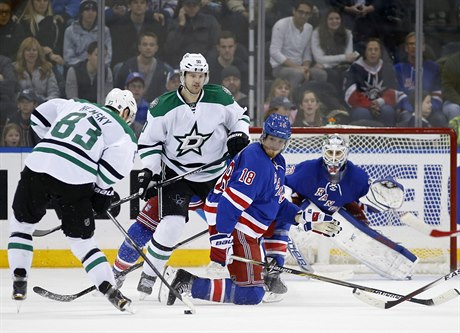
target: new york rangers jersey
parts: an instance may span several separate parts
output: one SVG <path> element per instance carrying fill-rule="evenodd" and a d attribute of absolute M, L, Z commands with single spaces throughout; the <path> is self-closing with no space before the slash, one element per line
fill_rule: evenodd
<path fill-rule="evenodd" d="M 132 169 L 137 148 L 137 141 L 132 131 L 123 119 L 115 112 L 105 107 L 85 101 L 58 99 L 53 99 L 38 106 L 31 116 L 31 125 L 33 130 L 41 139 L 25 161 L 25 165 L 30 169 L 36 172 L 48 174 L 68 184 L 80 184 L 95 183 L 102 188 L 108 188 L 128 174 Z"/>
<path fill-rule="evenodd" d="M 286 166 L 284 158 L 280 153 L 272 160 L 266 155 L 260 143 L 252 143 L 237 155 L 216 184 L 215 188 L 207 197 L 205 208 L 209 225 L 215 225 L 218 232 L 230 234 L 235 228 L 254 238 L 260 238 L 275 219 L 281 222 L 297 224 L 294 220 L 297 213 L 300 209 L 284 198 L 284 187 Z"/>
<path fill-rule="evenodd" d="M 350 202 L 357 201 L 363 196 L 367 194 L 369 189 L 369 178 L 366 172 L 352 163 L 351 161 L 347 161 L 346 169 L 342 178 L 339 183 L 333 183 L 328 180 L 327 176 L 327 172 L 324 167 L 322 157 L 314 160 L 307 160 L 296 165 L 292 174 L 286 176 L 286 185 L 294 191 L 317 205 L 320 209 L 329 214 L 333 213 L 337 210 Z"/>
<path fill-rule="evenodd" d="M 230 92 L 221 86 L 209 84 L 204 86 L 197 103 L 190 105 L 186 103 L 178 91 L 170 92 L 162 95 L 151 103 L 146 123 L 139 139 L 139 152 L 144 168 L 148 168 L 155 174 L 160 174 L 162 162 L 178 174 L 182 174 L 218 159 L 223 156 L 227 149 L 226 144 L 228 134 L 234 132 L 243 132 L 249 136 L 249 118 L 244 114 L 244 110 L 234 100 Z M 217 178 L 225 170 L 226 164 L 222 163 L 214 167 L 186 177 L 187 180 L 198 182 L 208 181 Z"/>

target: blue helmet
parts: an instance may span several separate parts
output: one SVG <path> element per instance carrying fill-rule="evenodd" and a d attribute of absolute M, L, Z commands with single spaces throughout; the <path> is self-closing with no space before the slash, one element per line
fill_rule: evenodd
<path fill-rule="evenodd" d="M 264 136 L 268 135 L 286 140 L 289 140 L 291 135 L 291 128 L 289 120 L 287 116 L 276 114 L 272 114 L 264 121 L 263 131 L 262 135 Z"/>

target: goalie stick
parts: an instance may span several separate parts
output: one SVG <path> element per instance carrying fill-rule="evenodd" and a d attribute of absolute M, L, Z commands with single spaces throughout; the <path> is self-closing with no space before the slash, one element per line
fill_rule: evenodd
<path fill-rule="evenodd" d="M 460 275 L 460 268 L 459 268 L 441 277 L 418 289 L 402 297 L 397 300 L 391 301 L 386 301 L 380 300 L 369 295 L 358 291 L 355 289 L 353 292 L 356 297 L 361 300 L 371 305 L 384 309 L 388 309 L 393 307 L 405 301 L 410 301 L 414 299 L 413 297 L 423 292 L 444 281 L 449 280 L 454 277 Z M 456 289 L 452 289 L 437 297 L 432 299 L 433 301 L 431 305 L 436 305 L 441 304 L 454 298 L 460 295 L 460 292 Z"/>
<path fill-rule="evenodd" d="M 58 294 L 47 290 L 36 285 L 33 289 L 34 292 L 43 297 L 49 298 L 49 299 L 62 302 L 70 302 L 93 291 L 97 289 L 94 285 L 87 288 L 77 293 L 65 295 L 66 294 Z M 208 233 L 208 228 L 176 244 L 175 249 L 192 241 Z M 142 261 L 121 272 L 119 275 L 124 276 L 133 271 L 137 269 L 143 265 L 143 261 Z"/>
<path fill-rule="evenodd" d="M 124 203 L 138 198 L 139 197 L 139 193 L 134 193 L 129 196 L 122 199 L 118 201 L 112 203 L 109 208 L 110 209 L 117 207 Z M 45 236 L 61 229 L 63 227 L 60 225 L 51 229 L 45 230 L 36 230 L 33 232 L 33 236 L 38 237 L 40 237 Z"/>
<path fill-rule="evenodd" d="M 411 213 L 404 213 L 400 218 L 403 223 L 424 234 L 433 237 L 456 237 L 460 230 L 444 231 L 436 229 L 425 223 L 415 215 Z"/>
<path fill-rule="evenodd" d="M 232 255 L 231 258 L 239 261 L 253 264 L 265 267 L 268 270 L 272 270 L 302 276 L 309 277 L 312 279 L 318 280 L 354 289 L 358 289 L 369 293 L 373 293 L 398 299 L 396 302 L 403 298 L 406 301 L 428 306 L 437 305 L 441 304 L 453 298 L 454 297 L 445 297 L 453 291 L 449 291 L 435 298 L 427 299 L 420 299 L 411 297 L 417 295 L 402 295 L 391 292 L 369 287 L 364 286 L 348 282 L 310 273 L 289 268 L 282 266 L 278 266 L 274 261 L 270 264 L 255 260 Z"/>

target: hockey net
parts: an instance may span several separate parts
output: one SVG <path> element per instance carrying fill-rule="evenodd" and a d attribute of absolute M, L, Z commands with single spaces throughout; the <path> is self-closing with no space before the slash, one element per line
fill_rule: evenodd
<path fill-rule="evenodd" d="M 414 273 L 438 273 L 448 271 L 457 267 L 457 238 L 449 237 L 436 238 L 428 236 L 403 224 L 399 217 L 402 212 L 412 212 L 428 225 L 441 230 L 456 230 L 456 137 L 454 132 L 448 129 L 396 128 L 349 128 L 328 127 L 324 128 L 294 128 L 292 136 L 284 155 L 289 165 L 320 157 L 322 144 L 325 134 L 339 133 L 348 136 L 350 150 L 349 159 L 366 171 L 371 179 L 378 179 L 391 175 L 405 186 L 405 198 L 403 206 L 396 212 L 387 212 L 376 214 L 367 214 L 371 227 L 397 243 L 406 247 L 419 258 Z M 343 251 L 337 248 L 331 240 L 313 233 L 300 232 L 293 228 L 291 235 L 301 252 L 313 265 L 351 267 L 355 273 L 366 273 L 371 271 Z M 258 140 L 261 129 L 252 129 L 252 140 Z M 287 263 L 295 265 L 295 261 L 288 254 Z"/>

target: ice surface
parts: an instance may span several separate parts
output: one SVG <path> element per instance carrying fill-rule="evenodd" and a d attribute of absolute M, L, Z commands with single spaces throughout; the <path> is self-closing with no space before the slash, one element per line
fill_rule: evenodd
<path fill-rule="evenodd" d="M 183 311 L 187 308 L 178 300 L 174 306 L 168 307 L 158 302 L 153 296 L 139 302 L 136 287 L 140 272 L 136 271 L 128 276 L 122 291 L 133 300 L 133 306 L 136 310 L 135 314 L 120 313 L 105 298 L 89 294 L 69 303 L 62 303 L 43 298 L 32 291 L 32 287 L 37 285 L 56 293 L 71 294 L 81 291 L 91 285 L 83 269 L 32 269 L 29 281 L 29 292 L 18 313 L 16 302 L 10 299 L 12 283 L 7 269 L 0 269 L 0 333 L 21 332 L 121 332 L 125 333 L 138 332 L 213 332 L 261 332 L 356 333 L 361 332 L 404 333 L 460 333 L 460 297 L 442 305 L 430 307 L 407 302 L 387 310 L 378 309 L 361 302 L 352 295 L 352 289 L 319 281 L 309 280 L 295 276 L 283 274 L 289 289 L 284 300 L 278 303 L 262 304 L 255 306 L 238 306 L 230 304 L 219 304 L 193 300 L 198 313 L 192 315 L 184 315 Z M 357 275 L 350 281 L 354 283 L 386 290 L 397 293 L 406 294 L 437 278 L 437 276 L 417 276 L 411 281 L 388 281 L 373 275 Z M 460 277 L 456 277 L 421 294 L 418 298 L 427 298 L 436 296 L 451 288 L 460 288 Z M 195 274 L 205 275 L 204 269 L 194 269 Z"/>

